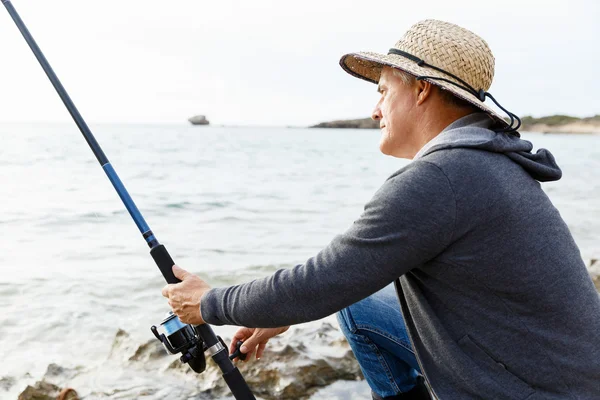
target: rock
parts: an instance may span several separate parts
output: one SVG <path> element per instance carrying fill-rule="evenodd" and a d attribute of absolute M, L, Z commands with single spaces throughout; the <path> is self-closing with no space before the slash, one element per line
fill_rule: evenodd
<path fill-rule="evenodd" d="M 600 292 L 600 263 L 598 259 L 592 258 L 589 262 L 588 266 L 587 264 L 588 271 L 597 290 Z"/>
<path fill-rule="evenodd" d="M 146 362 L 151 360 L 162 359 L 169 356 L 169 355 L 163 346 L 162 343 L 155 339 L 153 339 L 139 346 L 133 355 L 129 359 L 129 361 L 137 361 Z"/>
<path fill-rule="evenodd" d="M 18 400 L 55 400 L 60 392 L 61 389 L 57 386 L 48 382 L 44 381 L 39 381 L 33 386 L 27 386 L 25 390 L 18 396 Z"/>
<path fill-rule="evenodd" d="M 118 360 L 126 359 L 132 356 L 135 352 L 138 346 L 133 340 L 130 336 L 129 333 L 119 328 L 113 341 L 109 355 L 108 359 L 120 359 Z"/>
<path fill-rule="evenodd" d="M 598 292 L 600 292 L 600 276 L 592 276 L 592 279 L 595 286 Z"/>
<path fill-rule="evenodd" d="M 57 400 L 79 400 L 78 394 L 77 393 L 74 389 L 70 388 L 65 388 L 63 389 L 62 389 L 57 398 Z"/>
<path fill-rule="evenodd" d="M 375 121 L 370 118 L 363 118 L 365 119 L 342 120 L 338 120 L 329 122 L 325 122 L 309 127 L 312 128 L 331 128 L 354 129 L 379 129 L 379 121 Z"/>
<path fill-rule="evenodd" d="M 62 389 L 58 386 L 43 380 L 35 383 L 35 386 L 27 386 L 25 390 L 18 396 L 18 400 L 77 400 L 78 396 L 75 390 L 71 388 L 66 388 Z"/>
<path fill-rule="evenodd" d="M 152 339 L 142 344 L 137 343 L 125 330 L 117 330 L 108 360 L 101 367 L 80 372 L 75 380 L 70 377 L 78 371 L 51 364 L 44 378 L 56 383 L 73 382 L 95 396 L 129 399 L 144 396 L 151 400 L 166 398 L 201 398 L 212 399 L 231 398 L 231 393 L 224 380 L 220 370 L 207 354 L 207 371 L 198 375 L 187 365 L 179 362 L 179 355 L 168 355 L 158 340 Z M 322 322 L 294 327 L 285 334 L 271 339 L 260 361 L 236 362 L 237 366 L 257 398 L 266 400 L 283 399 L 310 399 L 337 381 L 337 388 L 330 393 L 337 393 L 335 399 L 345 399 L 343 381 L 354 381 L 354 386 L 350 386 L 346 393 L 351 394 L 356 385 L 364 384 L 359 366 L 341 332 L 330 323 Z M 104 377 L 100 384 L 94 377 L 94 387 L 86 383 L 91 376 Z M 124 367 L 127 372 L 118 372 Z M 83 393 L 87 399 L 88 393 Z"/>
<path fill-rule="evenodd" d="M 194 125 L 209 125 L 209 122 L 204 115 L 197 115 L 188 119 L 188 121 Z"/>
<path fill-rule="evenodd" d="M 77 376 L 77 375 L 83 371 L 84 367 L 80 366 L 73 368 L 69 368 L 63 367 L 54 363 L 48 365 L 46 372 L 43 377 L 44 380 L 48 379 L 56 382 L 57 378 L 64 380 L 70 380 Z"/>
<path fill-rule="evenodd" d="M 169 356 L 159 340 L 152 339 L 140 345 L 134 341 L 126 331 L 119 329 L 116 334 L 109 355 L 109 359 L 116 360 L 121 362 L 132 361 L 145 363 L 152 360 L 163 359 Z"/>
<path fill-rule="evenodd" d="M 354 381 L 363 379 L 358 363 L 345 340 L 340 340 L 340 332 L 329 323 L 323 323 L 320 328 L 296 328 L 293 332 L 271 339 L 260 361 L 254 359 L 246 362 L 237 362 L 237 366 L 255 395 L 267 400 L 306 399 L 318 390 L 337 381 L 344 380 Z M 200 377 L 204 383 L 202 391 L 211 393 L 217 396 L 222 396 L 227 394 L 229 390 L 221 376 L 219 368 L 213 363 L 212 359 L 207 359 L 207 369 Z M 327 353 L 312 351 L 312 345 L 322 348 L 329 348 Z"/>

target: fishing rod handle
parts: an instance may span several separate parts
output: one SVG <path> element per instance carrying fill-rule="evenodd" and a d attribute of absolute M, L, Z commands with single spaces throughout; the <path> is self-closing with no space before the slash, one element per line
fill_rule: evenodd
<path fill-rule="evenodd" d="M 221 371 L 224 379 L 236 400 L 257 400 L 239 370 L 234 364 L 230 358 L 225 345 L 220 338 L 216 336 L 210 325 L 205 324 L 195 326 L 195 329 L 203 340 L 213 360 L 217 365 Z M 219 348 L 213 354 L 210 348 Z"/>
<path fill-rule="evenodd" d="M 241 374 L 237 367 L 231 371 L 222 375 L 225 381 L 233 395 L 236 400 L 256 400 L 256 399 L 252 392 L 247 383 Z"/>
<path fill-rule="evenodd" d="M 173 260 L 168 252 L 166 248 L 163 244 L 159 244 L 151 249 L 150 253 L 166 281 L 167 283 L 172 284 L 181 282 L 173 273 L 172 268 L 175 264 Z"/>

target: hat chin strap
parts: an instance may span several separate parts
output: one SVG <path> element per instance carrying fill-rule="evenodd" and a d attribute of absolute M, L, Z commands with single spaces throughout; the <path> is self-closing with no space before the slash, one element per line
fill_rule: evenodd
<path fill-rule="evenodd" d="M 442 69 L 427 63 L 423 60 L 409 53 L 394 48 L 390 48 L 388 54 L 389 55 L 393 54 L 402 56 L 414 62 L 419 66 L 433 69 L 451 77 L 460 82 L 461 84 L 455 82 L 448 79 L 432 76 L 417 76 L 416 80 L 425 80 L 423 79 L 437 80 L 449 83 L 472 94 L 482 102 L 488 97 L 503 111 L 507 114 L 510 119 L 510 122 L 508 127 L 496 130 L 496 132 L 505 132 L 520 137 L 520 135 L 517 131 L 521 125 L 521 121 L 518 116 L 501 106 L 495 98 L 488 92 L 482 89 L 477 90 L 460 78 Z M 516 122 L 515 126 L 512 125 Z"/>

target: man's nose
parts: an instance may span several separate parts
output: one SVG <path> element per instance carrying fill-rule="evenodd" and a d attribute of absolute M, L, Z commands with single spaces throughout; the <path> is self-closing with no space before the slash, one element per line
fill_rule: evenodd
<path fill-rule="evenodd" d="M 381 111 L 379 106 L 376 106 L 374 110 L 372 112 L 371 118 L 376 121 L 381 119 L 382 117 Z"/>

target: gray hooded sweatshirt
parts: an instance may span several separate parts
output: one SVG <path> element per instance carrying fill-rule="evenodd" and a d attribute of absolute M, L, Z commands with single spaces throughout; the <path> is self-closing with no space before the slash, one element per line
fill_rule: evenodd
<path fill-rule="evenodd" d="M 204 320 L 213 325 L 229 324 L 253 327 L 277 327 L 311 321 L 334 313 L 376 292 L 400 277 L 400 301 L 405 321 L 423 370 L 437 396 L 442 399 L 600 399 L 600 300 L 568 228 L 538 182 L 558 180 L 562 175 L 552 156 L 546 149 L 533 154 L 531 142 L 489 130 L 490 118 L 479 112 L 457 120 L 423 148 L 411 163 L 388 178 L 352 226 L 306 263 L 242 285 L 212 289 L 202 297 L 201 310 Z"/>

